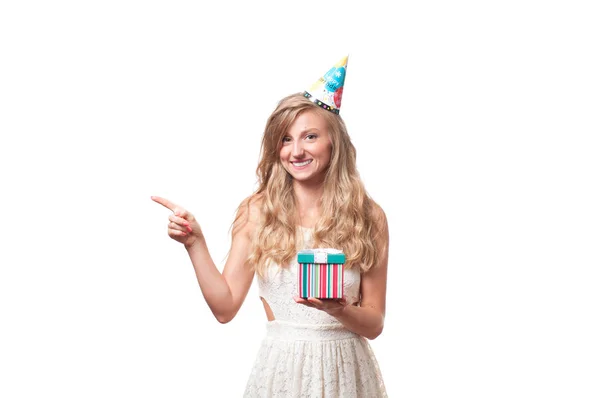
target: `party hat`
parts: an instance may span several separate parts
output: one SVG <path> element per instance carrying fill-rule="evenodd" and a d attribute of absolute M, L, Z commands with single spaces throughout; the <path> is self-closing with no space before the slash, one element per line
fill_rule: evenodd
<path fill-rule="evenodd" d="M 345 56 L 307 90 L 304 92 L 304 96 L 314 102 L 321 107 L 334 113 L 339 115 L 347 66 L 348 56 Z"/>

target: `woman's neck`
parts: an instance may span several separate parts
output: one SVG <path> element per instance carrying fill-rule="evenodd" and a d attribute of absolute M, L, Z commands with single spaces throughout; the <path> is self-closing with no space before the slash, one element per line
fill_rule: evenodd
<path fill-rule="evenodd" d="M 299 225 L 306 227 L 313 227 L 320 215 L 320 204 L 324 189 L 323 184 L 313 185 L 305 184 L 295 181 L 293 187 L 296 200 L 296 203 L 299 220 L 298 219 Z"/>

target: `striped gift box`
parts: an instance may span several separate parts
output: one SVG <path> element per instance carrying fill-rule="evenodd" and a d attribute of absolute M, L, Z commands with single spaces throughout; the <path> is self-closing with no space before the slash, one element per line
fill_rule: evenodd
<path fill-rule="evenodd" d="M 303 250 L 297 253 L 298 269 L 298 292 L 300 297 L 305 298 L 312 297 L 316 298 L 333 299 L 343 298 L 344 269 L 345 255 L 338 249 L 313 249 Z"/>

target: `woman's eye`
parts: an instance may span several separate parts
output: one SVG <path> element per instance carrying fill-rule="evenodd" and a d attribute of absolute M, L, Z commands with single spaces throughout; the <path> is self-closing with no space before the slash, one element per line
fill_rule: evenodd
<path fill-rule="evenodd" d="M 317 135 L 315 134 L 309 134 L 305 137 L 308 139 L 316 139 L 317 137 Z"/>
<path fill-rule="evenodd" d="M 285 143 L 286 143 L 291 141 L 291 137 L 283 137 L 282 142 Z"/>

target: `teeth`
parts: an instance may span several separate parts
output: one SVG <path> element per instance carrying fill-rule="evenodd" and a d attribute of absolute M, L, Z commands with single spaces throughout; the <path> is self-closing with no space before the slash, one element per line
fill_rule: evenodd
<path fill-rule="evenodd" d="M 304 166 L 310 163 L 311 161 L 312 160 L 308 160 L 300 163 L 296 162 L 292 162 L 295 166 L 300 167 Z"/>

